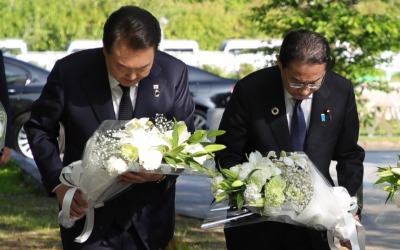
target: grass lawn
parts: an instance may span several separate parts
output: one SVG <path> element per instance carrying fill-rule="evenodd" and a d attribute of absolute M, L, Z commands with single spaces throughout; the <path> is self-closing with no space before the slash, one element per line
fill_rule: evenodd
<path fill-rule="evenodd" d="M 50 249 L 61 249 L 58 224 L 57 219 L 58 209 L 55 198 L 48 197 L 40 187 L 28 176 L 24 175 L 18 166 L 17 162 L 11 161 L 8 165 L 0 169 L 0 249 L 4 250 L 35 249 L 47 250 Z M 188 249 L 214 250 L 225 249 L 225 243 L 222 228 L 211 230 L 203 230 L 199 228 L 203 221 L 198 219 L 191 218 L 177 215 L 176 221 L 175 238 L 169 250 L 190 250 Z"/>

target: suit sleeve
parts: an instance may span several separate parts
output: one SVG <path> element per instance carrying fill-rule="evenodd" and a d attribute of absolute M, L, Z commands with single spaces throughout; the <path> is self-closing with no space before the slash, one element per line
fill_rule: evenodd
<path fill-rule="evenodd" d="M 358 195 L 360 210 L 362 207 L 362 189 L 364 169 L 363 164 L 365 153 L 364 149 L 358 145 L 359 129 L 359 121 L 353 87 L 352 86 L 348 94 L 346 112 L 343 129 L 340 134 L 334 151 L 333 160 L 337 160 L 337 166 L 336 166 L 338 181 L 338 185 L 346 188 L 351 196 Z"/>
<path fill-rule="evenodd" d="M 245 162 L 245 149 L 248 138 L 248 127 L 246 106 L 244 105 L 247 103 L 243 89 L 240 80 L 235 86 L 233 93 L 225 110 L 219 126 L 219 130 L 223 130 L 227 133 L 216 138 L 216 143 L 227 145 L 225 149 L 216 153 L 216 157 L 217 167 L 228 168 L 241 163 Z"/>
<path fill-rule="evenodd" d="M 185 66 L 180 79 L 178 81 L 176 89 L 176 96 L 174 106 L 175 106 L 174 110 L 176 119 L 180 120 L 185 122 L 188 128 L 188 131 L 193 132 L 195 131 L 195 128 L 193 118 L 195 107 L 192 97 L 189 90 L 188 79 L 188 70 L 186 66 Z"/>
<path fill-rule="evenodd" d="M 60 123 L 63 107 L 63 88 L 60 79 L 59 66 L 56 62 L 56 64 L 49 76 L 40 96 L 32 105 L 31 114 L 30 118 L 24 127 L 26 131 L 31 149 L 37 166 L 41 174 L 43 183 L 49 195 L 55 187 L 60 184 L 59 176 L 63 166 L 60 158 L 60 154 L 57 139 L 59 135 Z"/>

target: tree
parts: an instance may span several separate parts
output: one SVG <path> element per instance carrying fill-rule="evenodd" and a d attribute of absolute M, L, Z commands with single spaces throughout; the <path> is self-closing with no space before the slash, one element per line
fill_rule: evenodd
<path fill-rule="evenodd" d="M 304 1 L 296 0 L 268 0 L 253 9 L 250 17 L 260 30 L 267 31 L 268 35 L 275 37 L 282 37 L 291 30 L 302 28 L 313 30 L 325 36 L 331 45 L 334 62 L 333 69 L 340 74 L 352 80 L 355 85 L 365 84 L 372 86 L 378 82 L 380 87 L 384 86 L 383 72 L 375 66 L 383 64 L 387 59 L 382 58 L 382 53 L 386 51 L 400 52 L 400 16 L 393 13 L 399 13 L 400 7 L 400 1 L 380 1 L 379 5 L 375 5 L 377 1 L 311 0 Z M 381 7 L 372 12 L 369 4 Z"/>

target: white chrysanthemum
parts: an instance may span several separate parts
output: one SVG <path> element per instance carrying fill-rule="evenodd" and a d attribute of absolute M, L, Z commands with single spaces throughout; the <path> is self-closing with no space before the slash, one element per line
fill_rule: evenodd
<path fill-rule="evenodd" d="M 112 176 L 120 174 L 127 170 L 127 164 L 122 159 L 114 157 L 110 157 L 106 162 L 105 166 L 105 170 Z"/>
<path fill-rule="evenodd" d="M 260 191 L 257 185 L 253 183 L 249 183 L 251 184 L 246 185 L 246 189 L 244 192 L 244 196 L 246 203 L 248 203 L 252 204 L 257 203 L 257 201 L 261 198 L 262 198 Z"/>

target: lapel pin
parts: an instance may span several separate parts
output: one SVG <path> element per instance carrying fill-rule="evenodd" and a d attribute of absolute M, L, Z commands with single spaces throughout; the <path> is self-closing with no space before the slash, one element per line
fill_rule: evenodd
<path fill-rule="evenodd" d="M 279 109 L 277 107 L 273 107 L 271 110 L 271 113 L 274 115 L 278 115 L 279 113 Z"/>
<path fill-rule="evenodd" d="M 154 92 L 153 93 L 154 97 L 159 97 L 160 95 L 159 85 L 157 84 L 153 84 L 153 90 Z"/>
<path fill-rule="evenodd" d="M 332 118 L 331 116 L 331 112 L 329 108 L 325 110 L 321 115 L 321 121 L 324 122 L 331 122 Z"/>

